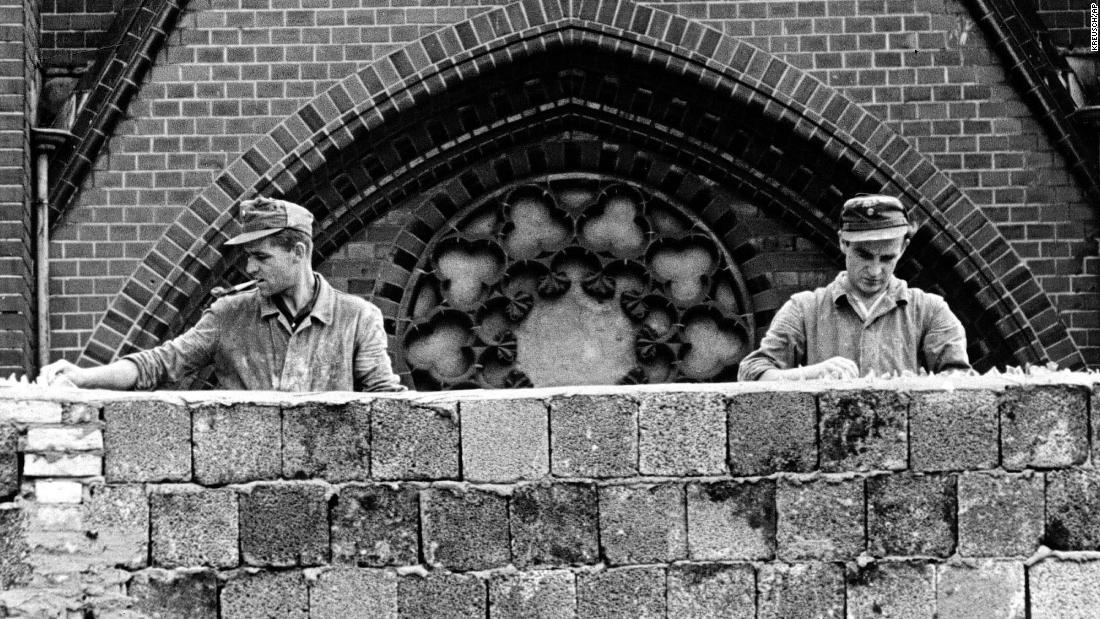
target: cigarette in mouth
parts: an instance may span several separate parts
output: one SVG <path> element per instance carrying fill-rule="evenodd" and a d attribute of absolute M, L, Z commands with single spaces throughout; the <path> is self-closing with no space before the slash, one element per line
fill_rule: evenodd
<path fill-rule="evenodd" d="M 257 285 L 257 280 L 251 280 L 228 288 L 220 287 L 216 287 L 211 290 L 211 295 L 217 298 L 231 294 L 235 294 L 249 289 Z"/>

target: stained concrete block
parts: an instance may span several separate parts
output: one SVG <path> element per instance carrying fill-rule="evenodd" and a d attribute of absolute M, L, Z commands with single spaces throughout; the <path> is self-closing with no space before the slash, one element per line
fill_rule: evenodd
<path fill-rule="evenodd" d="M 668 568 L 667 585 L 668 616 L 680 619 L 756 619 L 756 579 L 753 565 L 677 563 Z"/>
<path fill-rule="evenodd" d="M 19 434 L 17 428 L 13 424 L 0 423 L 0 500 L 7 500 L 19 493 L 19 469 L 18 450 Z"/>
<path fill-rule="evenodd" d="M 1100 587 L 1096 587 L 1100 579 L 1100 560 L 1088 558 L 1061 560 L 1051 558 L 1027 567 L 1031 617 L 1068 619 L 1075 618 L 1083 619 L 1096 617 L 1097 611 L 1100 607 Z"/>
<path fill-rule="evenodd" d="M 942 564 L 936 567 L 936 616 L 940 619 L 970 619 L 976 617 L 993 617 L 1007 619 L 1025 619 L 1027 606 L 1025 596 L 1025 569 L 1023 563 L 984 561 L 969 563 Z"/>
<path fill-rule="evenodd" d="M 854 558 L 864 551 L 864 485 L 862 480 L 838 480 L 824 478 L 804 483 L 790 479 L 782 479 L 777 482 L 776 502 L 777 520 L 777 557 L 784 560 L 842 560 Z"/>
<path fill-rule="evenodd" d="M 663 619 L 666 615 L 666 575 L 664 567 L 648 566 L 617 568 L 594 572 L 582 572 L 577 575 L 577 617 L 588 619 L 621 618 L 646 619 Z"/>
<path fill-rule="evenodd" d="M 551 468 L 554 476 L 603 478 L 636 475 L 638 454 L 637 435 L 637 402 L 629 397 L 618 395 L 574 396 L 552 399 L 550 404 L 551 450 Z"/>
<path fill-rule="evenodd" d="M 430 488 L 422 493 L 422 530 L 425 559 L 430 564 L 438 564 L 457 571 L 478 570 L 504 566 L 510 562 L 507 498 L 494 493 L 473 489 Z"/>
<path fill-rule="evenodd" d="M 86 528 L 85 533 L 93 550 L 104 564 L 120 565 L 133 569 L 145 566 L 147 562 L 150 525 L 149 499 L 142 484 L 108 485 L 96 483 L 88 486 L 87 497 L 83 504 L 83 520 Z"/>
<path fill-rule="evenodd" d="M 534 399 L 487 399 L 461 402 L 463 478 L 475 481 L 504 482 L 543 477 L 549 474 L 549 437 L 546 402 Z"/>
<path fill-rule="evenodd" d="M 868 510 L 867 515 L 868 552 L 876 556 L 933 556 L 945 558 L 954 553 L 956 542 L 956 476 L 952 474 L 938 474 L 920 475 L 897 474 L 871 477 L 866 480 Z"/>
<path fill-rule="evenodd" d="M 278 478 L 281 471 L 281 416 L 279 407 L 248 404 L 221 405 L 208 403 L 193 410 L 193 431 L 195 480 L 202 485 L 218 485 Z"/>
<path fill-rule="evenodd" d="M 426 576 L 406 576 L 398 579 L 398 617 L 411 619 L 425 617 L 436 619 L 483 619 L 487 614 L 486 589 L 486 582 L 472 575 L 433 572 Z"/>
<path fill-rule="evenodd" d="M 599 488 L 600 541 L 603 554 L 608 563 L 616 565 L 646 563 L 665 563 L 687 558 L 684 504 L 684 488 L 678 484 L 646 484 L 625 486 L 607 486 Z"/>
<path fill-rule="evenodd" d="M 1087 457 L 1088 435 L 1087 391 L 1083 387 L 1064 385 L 1027 385 L 1007 389 L 1000 399 L 1002 466 L 1008 470 L 1021 470 L 1025 468 L 1058 468 L 1083 463 Z"/>
<path fill-rule="evenodd" d="M 362 566 L 413 565 L 418 563 L 419 507 L 419 492 L 416 488 L 352 484 L 341 489 L 332 511 L 332 561 Z"/>
<path fill-rule="evenodd" d="M 920 392 L 913 394 L 909 412 L 910 467 L 914 470 L 926 471 L 971 470 L 993 468 L 999 463 L 997 396 L 993 391 L 956 390 L 948 392 Z"/>
<path fill-rule="evenodd" d="M 726 414 L 725 395 L 715 392 L 672 392 L 642 396 L 639 408 L 639 468 L 642 475 L 686 476 L 691 475 L 717 475 L 726 473 Z"/>
<path fill-rule="evenodd" d="M 0 504 L 0 592 L 27 584 L 31 576 L 31 567 L 28 561 L 30 550 L 27 545 L 26 538 L 26 517 L 21 507 L 13 503 Z"/>
<path fill-rule="evenodd" d="M 209 489 L 192 486 L 167 485 L 158 487 L 150 495 L 152 564 L 163 567 L 211 566 L 216 567 L 236 567 L 239 562 L 238 547 L 239 527 L 237 494 L 233 489 Z"/>
<path fill-rule="evenodd" d="M 498 575 L 489 582 L 490 616 L 496 619 L 571 619 L 575 617 L 576 597 L 575 575 L 567 570 L 554 570 L 511 573 Z"/>
<path fill-rule="evenodd" d="M 907 468 L 907 419 L 908 397 L 900 392 L 863 390 L 827 392 L 820 396 L 820 415 L 821 470 L 832 472 L 879 470 L 901 470 Z"/>
<path fill-rule="evenodd" d="M 192 473 L 191 413 L 185 406 L 162 401 L 109 401 L 104 407 L 105 426 L 103 431 L 105 476 L 108 482 L 190 481 Z"/>
<path fill-rule="evenodd" d="M 229 576 L 221 592 L 221 619 L 250 619 L 260 617 L 277 617 L 281 619 L 309 619 L 309 600 L 306 580 L 303 573 L 297 570 L 281 572 L 242 570 Z"/>
<path fill-rule="evenodd" d="M 690 558 L 694 560 L 766 560 L 774 557 L 776 545 L 775 480 L 762 480 L 755 483 L 732 481 L 687 484 L 688 541 Z"/>
<path fill-rule="evenodd" d="M 307 482 L 285 483 L 261 483 L 246 489 L 239 495 L 240 511 L 240 545 L 243 562 L 248 565 L 282 567 L 319 565 L 328 562 L 329 548 L 329 522 L 326 495 L 327 485 Z"/>
<path fill-rule="evenodd" d="M 971 472 L 961 474 L 958 479 L 958 534 L 959 554 L 968 557 L 993 557 L 1030 556 L 1038 547 L 1044 533 L 1044 480 L 1041 474 L 1012 474 Z"/>
<path fill-rule="evenodd" d="M 1046 474 L 1046 522 L 1044 544 L 1055 550 L 1100 550 L 1100 495 L 1100 471 L 1093 469 L 1075 469 L 1071 470 L 1052 471 Z"/>
<path fill-rule="evenodd" d="M 142 616 L 179 619 L 218 619 L 218 597 L 216 572 L 208 569 L 187 569 L 165 570 L 153 568 L 134 573 L 128 584 L 128 595 L 134 599 L 132 610 Z"/>
<path fill-rule="evenodd" d="M 373 404 L 371 425 L 372 441 L 372 477 L 380 480 L 413 479 L 457 479 L 459 474 L 459 419 L 456 405 L 452 403 L 432 406 L 420 406 L 405 400 L 378 399 Z"/>
<path fill-rule="evenodd" d="M 732 474 L 736 476 L 765 475 L 780 471 L 807 472 L 814 470 L 818 463 L 817 428 L 817 404 L 813 394 L 793 392 L 760 392 L 731 395 L 728 407 L 728 441 L 729 463 Z"/>
<path fill-rule="evenodd" d="M 556 483 L 519 486 L 512 494 L 509 513 L 510 519 L 513 563 L 522 569 L 534 566 L 559 566 L 597 563 L 599 559 L 597 490 L 593 484 L 569 483 Z"/>
<path fill-rule="evenodd" d="M 935 617 L 934 564 L 921 562 L 887 562 L 873 563 L 861 568 L 851 563 L 847 574 L 848 616 L 863 617 L 883 616 L 890 617 Z"/>
<path fill-rule="evenodd" d="M 845 601 L 845 590 L 843 569 L 839 564 L 825 563 L 802 563 L 790 564 L 778 562 L 760 564 L 758 575 L 758 619 L 806 619 L 822 617 L 840 617 L 844 615 Z"/>
<path fill-rule="evenodd" d="M 350 402 L 342 405 L 329 405 L 314 403 L 284 408 L 282 415 L 282 474 L 283 478 L 322 479 L 331 482 L 340 482 L 370 479 L 370 405 L 362 402 Z"/>
<path fill-rule="evenodd" d="M 397 619 L 397 576 L 391 572 L 377 569 L 345 568 L 334 568 L 321 571 L 309 587 L 310 619 L 350 619 L 354 618 Z"/>

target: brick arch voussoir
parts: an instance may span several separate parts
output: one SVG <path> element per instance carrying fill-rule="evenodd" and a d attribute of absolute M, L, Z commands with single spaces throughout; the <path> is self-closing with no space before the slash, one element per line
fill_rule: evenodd
<path fill-rule="evenodd" d="M 885 123 L 821 81 L 764 50 L 686 18 L 627 0 L 521 0 L 433 32 L 350 75 L 291 114 L 228 166 L 181 214 L 131 277 L 96 328 L 80 359 L 82 364 L 107 362 L 130 349 L 154 343 L 170 330 L 188 304 L 194 304 L 222 260 L 222 246 L 233 228 L 237 202 L 250 195 L 289 194 L 303 177 L 323 167 L 330 157 L 351 147 L 357 140 L 450 86 L 525 57 L 575 45 L 593 46 L 604 51 L 663 64 L 667 70 L 690 74 L 739 105 L 759 109 L 768 118 L 791 125 L 797 133 L 821 145 L 823 154 L 894 191 L 914 206 L 917 220 L 934 231 L 929 241 L 939 252 L 961 257 L 955 267 L 964 281 L 974 281 L 984 304 L 997 315 L 1000 332 L 1016 345 L 1015 355 L 1020 362 L 1052 360 L 1068 365 L 1084 365 L 1053 305 L 1004 238 L 974 204 L 927 159 Z M 321 226 L 326 225 L 328 212 L 315 213 Z M 971 246 L 969 238 L 986 239 L 981 247 Z M 1001 279 L 1011 274 L 1011 289 Z"/>

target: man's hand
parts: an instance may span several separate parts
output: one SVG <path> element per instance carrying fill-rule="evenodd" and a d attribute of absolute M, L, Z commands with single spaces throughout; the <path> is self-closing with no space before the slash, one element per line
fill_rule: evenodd
<path fill-rule="evenodd" d="M 42 368 L 38 380 L 39 384 L 50 386 L 64 386 L 81 388 L 124 389 L 133 389 L 138 381 L 138 367 L 133 361 L 123 359 L 107 365 L 89 368 L 81 368 L 65 360 L 57 361 Z"/>
<path fill-rule="evenodd" d="M 803 367 L 786 369 L 769 369 L 760 376 L 760 380 L 803 380 L 827 378 L 834 379 L 842 379 L 857 378 L 860 370 L 853 360 L 837 356 L 815 364 Z"/>
<path fill-rule="evenodd" d="M 41 369 L 37 382 L 42 385 L 48 386 L 71 387 L 82 387 L 82 374 L 86 371 L 66 360 L 60 360 L 46 366 Z"/>

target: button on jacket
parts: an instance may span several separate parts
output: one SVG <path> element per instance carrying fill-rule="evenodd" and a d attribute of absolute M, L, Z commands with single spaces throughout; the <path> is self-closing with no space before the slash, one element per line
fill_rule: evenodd
<path fill-rule="evenodd" d="M 768 369 L 783 369 L 812 365 L 836 356 L 852 359 L 859 366 L 860 374 L 910 371 L 916 373 L 922 367 L 931 372 L 969 369 L 964 328 L 941 297 L 909 286 L 902 280 L 892 277 L 882 300 L 866 320 L 861 319 L 848 298 L 851 292 L 846 271 L 841 273 L 827 287 L 795 294 L 777 312 L 759 348 L 740 361 L 738 380 L 756 380 Z"/>
<path fill-rule="evenodd" d="M 387 350 L 381 312 L 376 306 L 360 298 L 334 290 L 323 277 L 316 275 L 319 289 L 313 309 L 293 333 L 287 320 L 269 298 L 264 298 L 255 290 L 217 299 L 204 313 L 196 325 L 178 337 L 155 348 L 122 357 L 136 363 L 138 370 L 137 389 L 151 389 L 166 381 L 175 381 L 211 363 L 220 389 L 241 390 L 309 391 L 396 391 L 405 389 L 393 372 Z"/>

